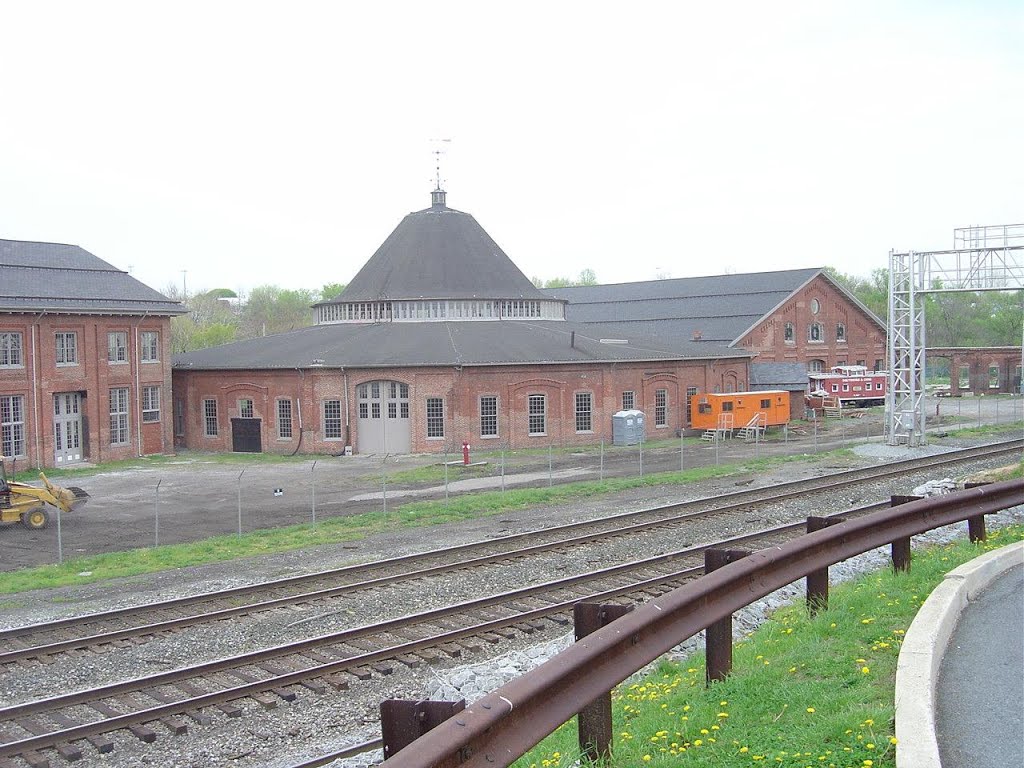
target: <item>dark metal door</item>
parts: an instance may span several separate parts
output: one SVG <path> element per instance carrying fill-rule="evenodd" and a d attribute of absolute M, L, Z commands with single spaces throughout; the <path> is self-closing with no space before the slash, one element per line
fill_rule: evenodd
<path fill-rule="evenodd" d="M 232 444 L 234 452 L 261 452 L 261 419 L 251 418 L 231 418 L 232 432 Z"/>

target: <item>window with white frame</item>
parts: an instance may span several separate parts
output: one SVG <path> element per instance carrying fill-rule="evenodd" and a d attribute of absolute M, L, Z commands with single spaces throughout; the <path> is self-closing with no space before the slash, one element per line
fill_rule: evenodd
<path fill-rule="evenodd" d="M 823 328 L 820 323 L 815 322 L 810 324 L 808 327 L 808 340 L 811 342 L 822 342 L 824 339 Z"/>
<path fill-rule="evenodd" d="M 592 393 L 587 392 L 575 393 L 575 422 L 576 432 L 592 432 Z"/>
<path fill-rule="evenodd" d="M 528 402 L 528 431 L 529 435 L 542 435 L 546 434 L 546 396 L 542 394 L 529 395 Z"/>
<path fill-rule="evenodd" d="M 159 332 L 148 331 L 140 333 L 141 359 L 142 362 L 159 362 Z"/>
<path fill-rule="evenodd" d="M 279 399 L 277 402 L 277 430 L 279 439 L 291 439 L 293 436 L 292 413 L 292 401 L 289 399 Z"/>
<path fill-rule="evenodd" d="M 108 332 L 108 363 L 113 364 L 124 364 L 128 362 L 127 347 L 127 341 L 128 337 L 127 332 L 121 331 L 115 332 Z"/>
<path fill-rule="evenodd" d="M 207 437 L 217 437 L 219 433 L 217 400 L 212 398 L 205 398 L 203 402 L 204 428 L 204 435 Z"/>
<path fill-rule="evenodd" d="M 24 366 L 22 334 L 15 332 L 4 332 L 0 334 L 0 368 L 20 368 Z"/>
<path fill-rule="evenodd" d="M 794 324 L 791 322 L 786 322 L 784 325 L 784 342 L 791 343 L 795 342 L 795 337 Z"/>
<path fill-rule="evenodd" d="M 110 446 L 129 444 L 129 415 L 128 388 L 111 388 L 109 393 Z"/>
<path fill-rule="evenodd" d="M 808 372 L 823 372 L 825 367 L 824 361 L 819 359 L 814 360 L 810 360 L 808 363 Z"/>
<path fill-rule="evenodd" d="M 142 389 L 142 421 L 145 423 L 156 422 L 160 421 L 160 386 L 144 386 Z"/>
<path fill-rule="evenodd" d="M 480 431 L 481 437 L 498 437 L 498 432 L 497 405 L 498 397 L 492 395 L 480 396 Z"/>
<path fill-rule="evenodd" d="M 244 398 L 238 400 L 240 418 L 250 419 L 254 418 L 254 405 L 252 399 Z"/>
<path fill-rule="evenodd" d="M 633 410 L 635 407 L 635 391 L 626 391 L 622 393 L 622 410 Z"/>
<path fill-rule="evenodd" d="M 55 336 L 56 365 L 61 366 L 70 366 L 78 364 L 77 349 L 77 332 L 57 332 Z"/>
<path fill-rule="evenodd" d="M 836 341 L 842 342 L 846 342 L 846 331 L 845 324 L 841 323 L 837 323 L 836 328 Z"/>
<path fill-rule="evenodd" d="M 698 388 L 695 386 L 689 386 L 686 390 L 686 404 L 687 418 L 692 420 L 692 398 L 698 394 Z"/>
<path fill-rule="evenodd" d="M 444 410 L 442 398 L 431 397 L 426 399 L 426 426 L 428 439 L 444 438 Z"/>
<path fill-rule="evenodd" d="M 655 392 L 655 427 L 663 427 L 667 426 L 667 389 L 657 389 Z"/>
<path fill-rule="evenodd" d="M 0 397 L 0 452 L 3 456 L 11 458 L 26 456 L 24 412 L 24 395 L 6 395 Z"/>
<path fill-rule="evenodd" d="M 342 439 L 343 435 L 342 426 L 342 409 L 340 400 L 332 399 L 334 400 L 325 400 L 323 405 L 324 431 L 324 437 L 328 440 L 335 440 Z"/>

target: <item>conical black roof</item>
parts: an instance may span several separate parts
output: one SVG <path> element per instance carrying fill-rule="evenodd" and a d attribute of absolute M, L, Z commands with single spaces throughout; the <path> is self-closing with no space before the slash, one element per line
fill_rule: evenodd
<path fill-rule="evenodd" d="M 341 294 L 325 304 L 408 299 L 522 299 L 551 300 L 527 278 L 471 215 L 446 207 L 444 191 L 434 190 L 434 204 L 429 208 L 408 214 L 350 282 Z"/>

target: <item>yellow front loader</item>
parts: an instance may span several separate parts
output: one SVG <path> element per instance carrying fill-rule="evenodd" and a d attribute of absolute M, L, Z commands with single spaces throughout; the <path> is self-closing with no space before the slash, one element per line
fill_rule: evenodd
<path fill-rule="evenodd" d="M 20 522 L 29 528 L 42 529 L 48 525 L 49 517 L 47 504 L 68 513 L 85 503 L 90 495 L 80 488 L 74 487 L 63 488 L 52 484 L 47 478 L 44 473 L 40 472 L 43 488 L 16 481 L 8 481 L 2 457 L 0 457 L 0 523 Z"/>

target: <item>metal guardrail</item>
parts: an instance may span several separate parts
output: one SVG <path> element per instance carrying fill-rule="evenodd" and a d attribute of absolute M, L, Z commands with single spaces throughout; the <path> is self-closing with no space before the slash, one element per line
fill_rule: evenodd
<path fill-rule="evenodd" d="M 859 518 L 824 527 L 777 547 L 760 550 L 730 562 L 689 584 L 651 600 L 589 634 L 532 671 L 512 681 L 451 716 L 384 761 L 388 768 L 447 768 L 457 766 L 506 767 L 553 731 L 581 711 L 582 706 L 608 695 L 612 688 L 686 639 L 775 590 L 853 556 L 891 544 L 898 563 L 908 555 L 910 536 L 950 524 L 970 519 L 972 538 L 984 538 L 984 516 L 1024 503 L 1024 478 L 972 488 L 948 495 L 915 500 Z"/>

